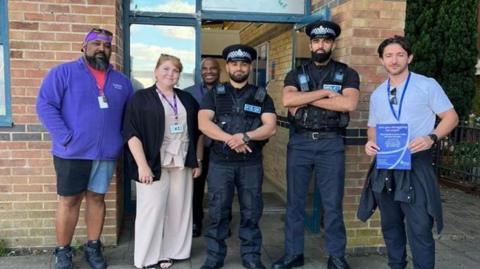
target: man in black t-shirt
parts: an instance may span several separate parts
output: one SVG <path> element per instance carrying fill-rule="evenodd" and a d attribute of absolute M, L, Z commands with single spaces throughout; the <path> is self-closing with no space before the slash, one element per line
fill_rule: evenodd
<path fill-rule="evenodd" d="M 243 266 L 252 269 L 265 269 L 260 256 L 262 241 L 262 236 L 258 224 L 263 211 L 262 188 L 263 176 L 262 149 L 268 138 L 275 134 L 276 128 L 276 116 L 273 102 L 264 89 L 248 84 L 248 78 L 251 68 L 251 63 L 256 57 L 256 52 L 253 48 L 242 45 L 233 45 L 224 49 L 223 56 L 227 62 L 226 69 L 230 78 L 229 83 L 218 85 L 214 90 L 207 92 L 203 98 L 199 115 L 199 129 L 213 141 L 210 147 L 210 161 L 207 180 L 208 192 L 209 222 L 205 235 L 207 243 L 207 257 L 202 269 L 214 269 L 223 267 L 226 251 L 225 239 L 229 236 L 229 225 L 235 186 L 236 186 L 239 200 L 241 217 L 239 235 L 241 242 L 240 248 Z"/>
<path fill-rule="evenodd" d="M 342 203 L 344 193 L 345 159 L 345 148 L 342 135 L 349 121 L 348 112 L 355 110 L 359 99 L 359 78 L 358 73 L 344 64 L 331 59 L 331 54 L 335 46 L 335 39 L 339 36 L 341 29 L 337 24 L 329 21 L 319 21 L 306 26 L 306 33 L 310 38 L 311 61 L 289 72 L 284 80 L 283 99 L 283 105 L 288 108 L 291 130 L 287 153 L 287 207 L 285 229 L 285 254 L 272 265 L 272 269 L 287 269 L 304 265 L 304 229 L 305 207 L 308 191 L 309 181 L 313 171 L 321 200 L 325 232 L 325 238 L 326 248 L 329 253 L 328 268 L 350 268 L 345 258 L 346 236 L 343 214 Z"/>

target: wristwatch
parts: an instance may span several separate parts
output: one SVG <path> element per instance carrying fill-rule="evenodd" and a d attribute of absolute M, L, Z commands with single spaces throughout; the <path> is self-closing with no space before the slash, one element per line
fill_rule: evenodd
<path fill-rule="evenodd" d="M 438 141 L 438 136 L 436 134 L 432 133 L 427 136 L 432 140 L 434 144 Z"/>
<path fill-rule="evenodd" d="M 246 132 L 243 133 L 243 137 L 242 139 L 245 144 L 248 144 L 251 139 L 250 138 L 247 134 Z"/>

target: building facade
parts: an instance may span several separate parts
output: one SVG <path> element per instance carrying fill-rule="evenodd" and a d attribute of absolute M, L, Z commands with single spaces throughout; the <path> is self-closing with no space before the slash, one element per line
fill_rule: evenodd
<path fill-rule="evenodd" d="M 202 55 L 219 56 L 215 51 L 203 53 L 202 45 L 207 26 L 222 21 L 222 29 L 236 31 L 240 42 L 257 47 L 260 57 L 256 67 L 255 83 L 268 83 L 268 90 L 275 102 L 279 115 L 277 135 L 271 139 L 264 151 L 267 180 L 271 181 L 283 196 L 286 187 L 285 168 L 288 129 L 285 110 L 281 105 L 281 91 L 286 73 L 305 57 L 305 36 L 300 32 L 305 23 L 320 18 L 330 19 L 340 24 L 343 29 L 333 56 L 358 70 L 361 78 L 361 96 L 358 110 L 352 113 L 346 137 L 347 148 L 346 181 L 344 212 L 349 250 L 374 249 L 384 246 L 377 215 L 365 224 L 355 217 L 361 190 L 370 160 L 364 153 L 363 145 L 366 141 L 366 125 L 370 92 L 386 77 L 375 50 L 382 39 L 397 34 L 404 34 L 406 0 L 279 0 L 256 1 L 264 2 L 273 8 L 250 7 L 254 10 L 231 10 L 220 5 L 221 1 L 206 0 L 158 1 L 164 3 L 163 9 L 145 4 L 150 1 L 93 0 L 42 0 L 10 1 L 0 0 L 0 52 L 3 56 L 0 60 L 0 87 L 0 129 L 0 238 L 10 248 L 49 247 L 55 245 L 55 210 L 57 203 L 55 176 L 50 150 L 50 138 L 39 122 L 35 112 L 35 103 L 41 81 L 52 66 L 78 58 L 85 33 L 93 27 L 107 28 L 115 34 L 112 62 L 117 70 L 122 70 L 141 86 L 147 86 L 150 69 L 142 69 L 142 62 L 155 62 L 161 52 L 149 43 L 137 44 L 142 31 L 150 27 L 164 28 L 184 27 L 186 35 L 178 38 L 188 39 L 190 54 L 179 55 L 187 64 L 182 87 L 194 82 Z M 116 245 L 122 220 L 132 198 L 129 184 L 122 179 L 121 162 L 106 198 L 107 212 L 102 240 L 108 245 Z M 74 241 L 80 243 L 84 241 L 85 227 L 81 217 Z M 150 49 L 155 53 L 153 58 L 141 53 Z M 184 1 L 186 6 L 170 6 Z M 186 8 L 182 14 L 178 14 L 179 8 Z M 159 40 L 165 39 L 159 34 Z"/>

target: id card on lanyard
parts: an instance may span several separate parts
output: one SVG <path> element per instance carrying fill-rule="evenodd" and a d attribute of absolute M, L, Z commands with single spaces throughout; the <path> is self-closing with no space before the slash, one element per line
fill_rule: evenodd
<path fill-rule="evenodd" d="M 411 153 L 408 147 L 410 140 L 409 125 L 401 122 L 401 116 L 404 99 L 409 83 L 411 77 L 411 73 L 409 73 L 400 101 L 398 110 L 398 114 L 396 113 L 390 98 L 390 79 L 387 83 L 387 100 L 390 106 L 391 112 L 397 121 L 399 123 L 391 124 L 377 124 L 376 129 L 376 142 L 380 149 L 381 150 L 377 153 L 376 162 L 376 169 L 382 169 L 411 170 Z"/>
<path fill-rule="evenodd" d="M 184 129 L 183 125 L 178 122 L 178 107 L 177 102 L 176 95 L 174 92 L 173 99 L 173 105 L 167 98 L 158 88 L 157 91 L 161 96 L 168 104 L 174 113 L 175 121 L 177 121 L 169 126 L 170 132 L 172 134 L 176 134 L 181 133 L 185 130 Z"/>

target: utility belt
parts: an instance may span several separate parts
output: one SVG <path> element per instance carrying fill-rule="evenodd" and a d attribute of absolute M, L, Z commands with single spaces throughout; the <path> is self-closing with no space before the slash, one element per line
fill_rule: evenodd
<path fill-rule="evenodd" d="M 342 128 L 321 128 L 323 129 L 315 130 L 301 129 L 295 132 L 295 133 L 307 138 L 314 140 L 329 138 L 335 138 L 341 136 L 342 132 Z"/>

